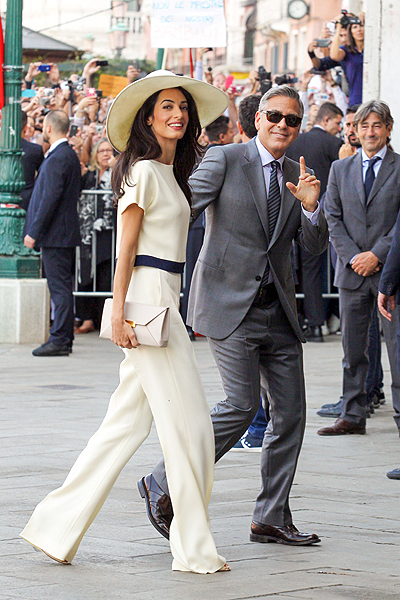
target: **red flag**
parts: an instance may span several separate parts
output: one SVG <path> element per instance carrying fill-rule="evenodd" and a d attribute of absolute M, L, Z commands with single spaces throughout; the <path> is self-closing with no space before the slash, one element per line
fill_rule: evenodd
<path fill-rule="evenodd" d="M 4 54 L 4 40 L 3 33 L 2 20 L 0 16 L 0 70 L 0 111 L 4 105 L 4 87 L 3 74 Z"/>

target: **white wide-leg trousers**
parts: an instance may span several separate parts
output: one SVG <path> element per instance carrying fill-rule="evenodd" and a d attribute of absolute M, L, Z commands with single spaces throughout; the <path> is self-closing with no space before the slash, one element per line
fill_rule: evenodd
<path fill-rule="evenodd" d="M 149 434 L 153 416 L 164 455 L 174 515 L 170 532 L 170 541 L 174 570 L 192 571 L 200 573 L 213 573 L 224 565 L 225 559 L 218 555 L 210 530 L 208 506 L 212 488 L 215 454 L 213 429 L 192 346 L 176 306 L 177 290 L 176 276 L 161 273 L 159 305 L 169 305 L 171 314 L 170 340 L 167 349 L 141 346 L 137 349 L 124 350 L 125 356 L 120 368 L 120 384 L 112 396 L 104 420 L 76 461 L 62 486 L 49 494 L 37 507 L 21 535 L 28 542 L 60 560 L 72 561 L 83 536 L 103 504 L 123 467 Z M 172 280 L 175 285 L 168 291 Z"/>

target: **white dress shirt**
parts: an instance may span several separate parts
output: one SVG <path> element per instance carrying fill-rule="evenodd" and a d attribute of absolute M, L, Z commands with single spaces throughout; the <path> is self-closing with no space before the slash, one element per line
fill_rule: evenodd
<path fill-rule="evenodd" d="M 68 142 L 67 136 L 59 139 L 52 144 L 51 145 L 46 155 L 46 157 L 59 145 L 64 142 Z"/>
<path fill-rule="evenodd" d="M 375 154 L 372 158 L 379 157 L 382 159 L 377 161 L 376 162 L 373 167 L 374 171 L 375 177 L 376 178 L 381 167 L 384 158 L 387 152 L 387 145 L 385 145 L 380 151 Z M 365 183 L 366 174 L 369 164 L 370 159 L 365 152 L 364 149 L 361 149 L 362 158 L 363 178 L 363 182 Z"/>

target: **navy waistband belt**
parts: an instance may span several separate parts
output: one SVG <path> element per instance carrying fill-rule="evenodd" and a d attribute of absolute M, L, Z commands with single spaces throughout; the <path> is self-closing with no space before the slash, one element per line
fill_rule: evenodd
<path fill-rule="evenodd" d="M 183 273 L 185 264 L 184 262 L 177 262 L 159 258 L 147 255 L 137 255 L 135 261 L 135 266 L 147 266 L 157 268 L 169 272 L 181 274 Z"/>

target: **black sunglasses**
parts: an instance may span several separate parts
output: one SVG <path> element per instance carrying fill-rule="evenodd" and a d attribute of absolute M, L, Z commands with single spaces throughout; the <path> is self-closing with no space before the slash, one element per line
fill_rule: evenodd
<path fill-rule="evenodd" d="M 302 118 L 297 115 L 293 114 L 284 115 L 277 111 L 271 111 L 265 110 L 260 112 L 264 112 L 268 121 L 275 124 L 280 123 L 282 119 L 285 119 L 286 125 L 289 127 L 295 128 L 299 126 L 302 122 Z"/>

